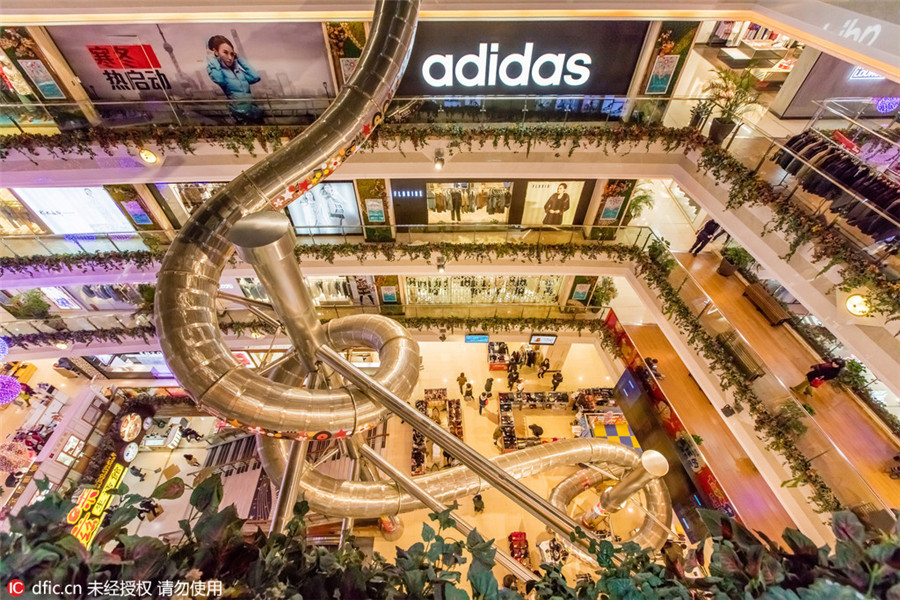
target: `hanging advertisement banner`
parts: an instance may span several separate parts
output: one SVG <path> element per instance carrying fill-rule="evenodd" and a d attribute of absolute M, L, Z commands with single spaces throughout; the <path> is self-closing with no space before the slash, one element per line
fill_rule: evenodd
<path fill-rule="evenodd" d="M 125 216 L 105 189 L 100 187 L 86 187 L 82 188 L 17 188 L 12 190 L 50 229 L 53 233 L 62 234 L 111 233 L 134 232 L 135 228 Z"/>
<path fill-rule="evenodd" d="M 350 79 L 358 63 L 367 39 L 368 23 L 362 22 L 327 22 L 325 24 L 329 47 L 336 71 L 335 75 L 338 91 Z"/>
<path fill-rule="evenodd" d="M 206 23 L 85 25 L 47 28 L 56 44 L 92 99 L 103 100 L 227 100 L 227 109 L 217 112 L 210 108 L 206 116 L 216 121 L 250 124 L 264 122 L 266 105 L 261 100 L 288 98 L 292 99 L 322 97 L 331 79 L 321 25 L 317 23 Z"/>
<path fill-rule="evenodd" d="M 446 95 L 626 95 L 649 23 L 637 21 L 483 21 L 449 22 L 424 21 L 418 24 L 416 39 L 406 71 L 397 93 L 398 97 Z"/>
<path fill-rule="evenodd" d="M 528 182 L 523 213 L 521 223 L 525 225 L 572 225 L 577 207 L 580 201 L 585 181 L 570 180 L 568 181 L 534 181 Z"/>
<path fill-rule="evenodd" d="M 667 97 L 671 96 L 675 88 L 675 84 L 683 68 L 693 44 L 700 23 L 696 21 L 664 21 L 661 25 L 660 32 L 654 44 L 654 55 L 651 60 L 649 73 L 644 76 L 643 87 L 645 95 L 661 95 Z"/>

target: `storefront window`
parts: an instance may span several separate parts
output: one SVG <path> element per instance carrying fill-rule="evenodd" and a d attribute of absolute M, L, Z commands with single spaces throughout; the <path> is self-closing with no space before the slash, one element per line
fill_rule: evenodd
<path fill-rule="evenodd" d="M 429 224 L 453 222 L 480 223 L 507 223 L 509 209 L 511 202 L 511 182 L 432 182 L 426 184 L 426 195 Z"/>
<path fill-rule="evenodd" d="M 37 222 L 27 208 L 7 189 L 0 189 L 0 234 L 7 235 L 16 235 L 37 234 L 46 233 L 43 229 Z"/>
<path fill-rule="evenodd" d="M 88 361 L 110 379 L 168 378 L 174 376 L 167 365 L 161 352 L 138 352 L 140 353 L 112 354 L 90 356 L 86 357 Z"/>
<path fill-rule="evenodd" d="M 307 285 L 316 306 L 326 306 L 362 304 L 369 304 L 376 305 L 374 279 L 370 276 L 336 276 L 332 277 L 306 277 Z M 237 280 L 240 288 L 244 296 L 251 299 L 269 302 L 269 297 L 265 289 L 257 278 L 245 277 Z"/>
<path fill-rule="evenodd" d="M 562 276 L 467 276 L 405 277 L 407 297 L 410 304 L 467 304 L 518 303 L 553 304 L 557 302 Z"/>

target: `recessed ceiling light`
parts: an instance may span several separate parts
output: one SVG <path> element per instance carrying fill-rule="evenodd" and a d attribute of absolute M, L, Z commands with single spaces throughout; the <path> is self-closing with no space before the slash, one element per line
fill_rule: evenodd
<path fill-rule="evenodd" d="M 143 148 L 139 152 L 139 156 L 145 163 L 150 164 L 155 164 L 159 162 L 159 156 L 151 150 Z"/>

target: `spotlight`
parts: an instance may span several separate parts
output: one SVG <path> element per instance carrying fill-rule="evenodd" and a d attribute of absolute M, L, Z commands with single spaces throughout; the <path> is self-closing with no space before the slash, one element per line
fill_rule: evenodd
<path fill-rule="evenodd" d="M 442 150 L 438 149 L 439 150 L 435 150 L 434 159 L 434 168 L 437 170 L 441 170 L 445 163 Z"/>
<path fill-rule="evenodd" d="M 859 317 L 865 317 L 871 312 L 871 304 L 868 298 L 860 294 L 853 294 L 846 299 L 845 305 L 848 311 L 853 315 Z"/>
<path fill-rule="evenodd" d="M 436 263 L 437 269 L 439 273 L 445 273 L 446 258 L 442 255 L 438 255 L 436 258 Z"/>
<path fill-rule="evenodd" d="M 139 152 L 139 156 L 145 163 L 150 164 L 155 164 L 159 162 L 159 158 L 157 154 L 150 150 L 143 147 Z"/>

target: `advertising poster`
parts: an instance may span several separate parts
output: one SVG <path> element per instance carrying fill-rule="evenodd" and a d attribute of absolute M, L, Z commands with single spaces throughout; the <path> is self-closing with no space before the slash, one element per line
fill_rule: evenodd
<path fill-rule="evenodd" d="M 365 201 L 366 213 L 368 221 L 372 223 L 383 223 L 386 221 L 383 203 L 383 199 L 378 198 L 374 199 L 366 199 Z"/>
<path fill-rule="evenodd" d="M 322 29 L 319 23 L 202 23 L 87 25 L 54 27 L 48 29 L 56 44 L 92 99 L 97 100 L 224 100 L 221 111 L 209 106 L 207 115 L 211 120 L 224 123 L 250 124 L 265 122 L 266 99 L 322 97 L 327 93 L 322 83 L 331 81 Z"/>
<path fill-rule="evenodd" d="M 403 79 L 396 94 L 400 97 L 462 95 L 470 96 L 493 95 L 595 95 L 626 95 L 643 45 L 648 26 L 647 21 L 485 21 L 423 21 L 418 24 L 416 38 Z"/>
<path fill-rule="evenodd" d="M 678 78 L 693 44 L 694 38 L 699 27 L 699 22 L 693 21 L 664 21 L 654 45 L 654 54 L 651 60 L 649 73 L 644 76 L 643 87 L 646 95 L 658 95 L 671 96 L 675 88 L 674 84 Z"/>
<path fill-rule="evenodd" d="M 27 96 L 32 95 L 31 88 L 36 89 L 44 100 L 65 100 L 66 96 L 44 63 L 40 50 L 35 42 L 24 27 L 2 27 L 0 31 L 0 46 L 8 61 L 4 61 L 3 72 L 7 79 L 4 83 L 8 83 L 18 94 Z M 30 86 L 21 80 L 22 74 L 31 82 Z"/>
<path fill-rule="evenodd" d="M 358 231 L 360 223 L 353 183 L 347 182 L 325 182 L 316 186 L 288 205 L 287 212 L 294 226 L 299 228 L 298 235 L 335 234 Z"/>
<path fill-rule="evenodd" d="M 84 188 L 18 188 L 12 190 L 55 234 L 115 233 L 124 232 L 134 232 L 135 228 L 129 221 L 106 190 L 101 187 L 86 187 Z"/>
<path fill-rule="evenodd" d="M 584 187 L 584 181 L 568 180 L 566 181 L 534 181 L 528 182 L 522 219 L 522 225 L 545 226 L 571 225 Z"/>
<path fill-rule="evenodd" d="M 397 290 L 397 286 L 382 286 L 381 290 L 382 292 L 382 300 L 386 303 L 398 303 Z"/>
<path fill-rule="evenodd" d="M 591 286 L 587 283 L 583 283 L 575 285 L 572 296 L 572 299 L 582 301 L 586 300 Z"/>
<path fill-rule="evenodd" d="M 668 89 L 680 58 L 678 54 L 657 56 L 650 77 L 645 94 L 665 94 Z"/>
<path fill-rule="evenodd" d="M 350 79 L 356 67 L 367 39 L 368 24 L 363 22 L 327 22 L 325 25 L 332 59 L 336 67 L 336 78 L 338 90 Z"/>
<path fill-rule="evenodd" d="M 512 182 L 428 182 L 426 186 L 426 199 L 429 224 L 444 223 L 507 223 L 511 197 Z"/>
<path fill-rule="evenodd" d="M 625 195 L 615 195 L 606 198 L 600 217 L 601 220 L 617 220 L 620 211 L 625 201 Z"/>

